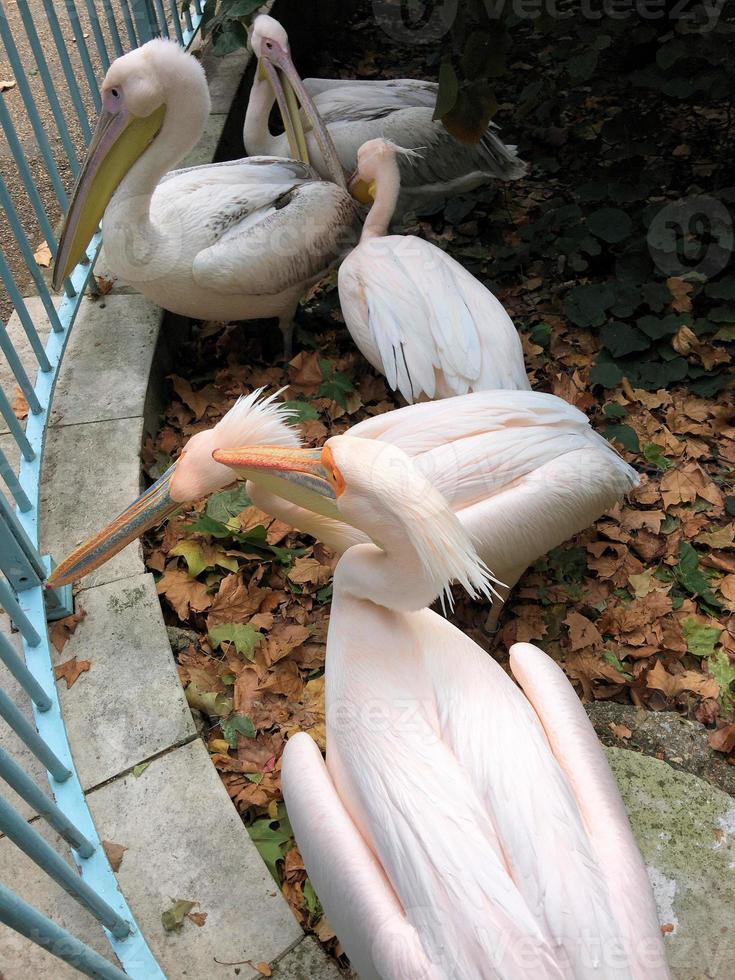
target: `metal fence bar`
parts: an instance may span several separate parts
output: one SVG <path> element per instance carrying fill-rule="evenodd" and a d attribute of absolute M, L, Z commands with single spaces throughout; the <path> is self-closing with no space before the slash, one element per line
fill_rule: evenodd
<path fill-rule="evenodd" d="M 138 40 L 135 33 L 135 29 L 131 14 L 128 0 L 120 0 L 120 4 L 126 29 L 131 47 L 135 47 L 138 46 Z"/>
<path fill-rule="evenodd" d="M 169 7 L 171 11 L 172 22 L 178 42 L 183 45 L 184 41 L 181 25 L 179 9 L 177 0 L 169 0 Z"/>
<path fill-rule="evenodd" d="M 3 129 L 11 151 L 23 182 L 25 190 L 31 202 L 42 232 L 53 254 L 56 250 L 56 240 L 54 232 L 36 187 L 34 178 L 19 140 L 3 97 L 0 94 L 0 125 Z"/>
<path fill-rule="evenodd" d="M 3 547 L 3 570 L 6 578 L 15 592 L 19 593 L 41 584 L 47 575 L 41 558 L 18 518 L 7 503 L 4 495 L 0 494 L 0 543 Z"/>
<path fill-rule="evenodd" d="M 38 36 L 32 14 L 28 5 L 21 2 L 18 7 L 26 32 L 43 84 L 64 148 L 67 157 L 75 175 L 80 171 L 80 164 L 70 134 L 69 130 L 56 93 L 56 89 L 51 77 L 45 55 Z"/>
<path fill-rule="evenodd" d="M 155 20 L 155 13 L 150 0 L 132 0 L 134 17 L 138 36 L 141 44 L 145 43 L 153 38 L 157 32 L 157 24 Z"/>
<path fill-rule="evenodd" d="M 1 386 L 0 389 L 0 412 L 14 439 L 19 448 L 23 458 L 30 462 L 35 459 L 35 454 Z"/>
<path fill-rule="evenodd" d="M 13 71 L 18 89 L 21 94 L 32 128 L 47 170 L 51 178 L 57 198 L 64 208 L 67 204 L 67 195 L 57 167 L 47 134 L 44 128 L 18 51 L 10 28 L 4 8 L 0 0 L 0 36 Z"/>
<path fill-rule="evenodd" d="M 46 356 L 43 344 L 36 330 L 35 325 L 24 300 L 8 266 L 2 251 L 0 251 L 0 274 L 5 284 L 10 299 L 14 307 L 36 359 L 40 369 L 44 371 L 50 370 L 50 365 Z"/>
<path fill-rule="evenodd" d="M 32 700 L 41 711 L 48 711 L 52 705 L 51 699 L 27 667 L 20 656 L 16 652 L 5 634 L 0 633 L 0 659 L 5 665 Z"/>
<path fill-rule="evenodd" d="M 38 814 L 43 817 L 82 858 L 87 858 L 94 853 L 95 847 L 68 819 L 50 798 L 39 788 L 10 755 L 0 747 L 0 777 Z"/>
<path fill-rule="evenodd" d="M 122 55 L 124 50 L 118 29 L 116 20 L 110 4 L 110 0 L 102 0 L 102 3 L 106 18 L 109 32 L 112 40 L 116 56 Z"/>
<path fill-rule="evenodd" d="M 0 579 L 0 604 L 16 627 L 19 629 L 24 637 L 31 646 L 37 646 L 40 642 L 40 636 L 18 603 L 4 579 Z"/>
<path fill-rule="evenodd" d="M 7 333 L 6 327 L 0 322 L 0 349 L 5 355 L 18 384 L 30 407 L 30 411 L 36 414 L 40 413 L 41 407 L 33 386 L 23 366 Z"/>
<path fill-rule="evenodd" d="M 166 15 L 162 0 L 155 0 L 156 11 L 159 25 L 160 33 L 167 38 L 171 38 Z"/>
<path fill-rule="evenodd" d="M 50 296 L 46 282 L 36 261 L 35 256 L 13 204 L 6 184 L 0 174 L 0 203 L 3 207 L 28 271 L 30 272 L 53 329 L 57 331 L 61 329 L 58 313 Z"/>
<path fill-rule="evenodd" d="M 61 960 L 68 963 L 81 973 L 97 980 L 131 980 L 128 976 L 95 951 L 49 919 L 0 883 L 0 921 L 35 943 Z"/>
<path fill-rule="evenodd" d="M 101 108 L 101 100 L 98 86 L 81 23 L 73 0 L 65 0 L 67 15 L 70 22 L 89 90 L 98 113 Z"/>
<path fill-rule="evenodd" d="M 110 65 L 110 61 L 104 37 L 102 33 L 98 14 L 93 0 L 85 0 L 86 7 L 90 23 L 95 40 L 95 44 L 101 61 L 103 71 L 106 72 Z"/>
<path fill-rule="evenodd" d="M 125 938 L 131 932 L 130 925 L 99 897 L 56 852 L 14 809 L 4 798 L 0 795 L 0 830 L 52 878 L 71 896 L 101 922 L 119 939 Z"/>
<path fill-rule="evenodd" d="M 63 782 L 71 776 L 71 770 L 67 768 L 39 735 L 34 727 L 26 718 L 4 691 L 0 688 L 0 715 L 15 732 L 22 741 L 58 782 Z"/>
<path fill-rule="evenodd" d="M 81 93 L 77 83 L 75 73 L 66 49 L 66 44 L 54 6 L 54 0 L 43 0 L 48 23 L 52 34 L 64 75 L 81 128 L 86 142 L 90 141 L 92 132 L 87 114 L 81 97 Z"/>
<path fill-rule="evenodd" d="M 18 480 L 13 469 L 4 453 L 0 449 L 0 475 L 3 479 L 11 493 L 18 507 L 21 512 L 26 512 L 31 509 L 32 505 L 30 501 Z"/>

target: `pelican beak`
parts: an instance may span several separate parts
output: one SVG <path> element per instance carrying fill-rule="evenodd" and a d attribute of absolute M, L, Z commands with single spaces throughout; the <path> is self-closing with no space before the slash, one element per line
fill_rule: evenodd
<path fill-rule="evenodd" d="M 359 176 L 359 171 L 355 171 L 348 181 L 348 190 L 352 197 L 360 203 L 364 205 L 371 206 L 375 199 L 376 191 L 376 186 L 374 181 L 369 183 Z"/>
<path fill-rule="evenodd" d="M 167 106 L 163 104 L 146 117 L 135 116 L 124 107 L 114 111 L 102 110 L 73 193 L 62 231 L 54 267 L 52 284 L 57 291 L 82 257 L 100 222 L 108 203 L 123 178 L 161 130 Z"/>
<path fill-rule="evenodd" d="M 250 480 L 266 490 L 312 512 L 337 520 L 344 520 L 337 508 L 337 491 L 331 474 L 322 462 L 322 450 L 314 449 L 261 446 L 247 446 L 242 448 L 214 450 L 213 455 L 214 460 L 232 469 L 239 479 Z"/>
<path fill-rule="evenodd" d="M 287 134 L 290 120 L 295 125 L 299 116 L 298 105 L 300 104 L 312 129 L 329 172 L 331 180 L 343 188 L 347 187 L 346 177 L 330 135 L 300 77 L 290 57 L 290 53 L 273 40 L 270 47 L 263 54 L 263 63 L 269 79 L 273 85 L 271 71 L 276 75 L 275 68 L 283 75 L 284 85 L 284 100 L 287 104 L 286 115 L 279 99 L 279 104 Z M 298 157 L 308 163 L 308 154 L 304 157 Z M 274 84 L 274 89 L 278 100 L 278 88 Z M 304 152 L 307 146 L 304 139 Z"/>
<path fill-rule="evenodd" d="M 55 588 L 76 581 L 102 565 L 150 528 L 160 523 L 173 513 L 181 504 L 170 497 L 170 484 L 176 468 L 176 462 L 148 490 L 106 527 L 78 547 L 53 570 L 46 583 L 48 588 Z"/>

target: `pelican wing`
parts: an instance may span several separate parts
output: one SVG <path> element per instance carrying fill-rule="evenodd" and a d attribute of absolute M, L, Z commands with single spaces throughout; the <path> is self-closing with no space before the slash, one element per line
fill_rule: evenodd
<path fill-rule="evenodd" d="M 388 976 L 400 980 L 440 980 L 441 976 L 424 952 L 417 932 L 409 921 L 379 862 L 356 827 L 338 794 L 316 744 L 306 733 L 298 733 L 287 742 L 282 765 L 282 786 L 290 820 L 310 877 L 331 924 L 363 980 L 376 980 Z"/>
<path fill-rule="evenodd" d="M 325 124 L 380 119 L 400 109 L 420 107 L 433 110 L 436 101 L 437 89 L 436 83 L 410 79 L 375 80 L 319 79 L 306 79 L 305 84 Z"/>
<path fill-rule="evenodd" d="M 463 394 L 473 389 L 529 388 L 519 337 L 510 318 L 495 297 L 441 249 L 413 236 L 389 236 L 364 241 L 340 268 L 339 289 L 345 321 L 356 343 L 371 364 L 384 373 L 391 388 L 400 390 L 408 402 L 415 402 L 423 394 L 429 397 Z"/>
<path fill-rule="evenodd" d="M 298 181 L 284 189 L 274 183 L 273 192 L 267 200 L 261 199 L 257 208 L 245 208 L 237 221 L 237 203 L 233 202 L 229 213 L 222 221 L 222 232 L 211 246 L 199 252 L 193 263 L 194 277 L 198 284 L 228 294 L 273 295 L 314 282 L 337 262 L 354 241 L 355 205 L 346 191 L 326 181 Z"/>
<path fill-rule="evenodd" d="M 561 669 L 539 649 L 528 643 L 519 643 L 510 648 L 510 662 L 512 670 L 539 718 L 556 759 L 570 784 L 599 866 L 606 877 L 617 919 L 622 929 L 632 962 L 632 975 L 640 980 L 666 980 L 669 976 L 656 908 L 646 870 L 632 832 L 621 796 L 599 741 L 579 700 Z"/>

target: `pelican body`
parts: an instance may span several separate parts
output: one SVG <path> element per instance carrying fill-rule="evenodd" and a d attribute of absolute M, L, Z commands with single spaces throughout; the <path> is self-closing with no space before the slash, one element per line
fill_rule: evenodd
<path fill-rule="evenodd" d="M 398 213 L 419 209 L 451 196 L 466 193 L 493 180 L 513 181 L 524 176 L 527 166 L 518 158 L 515 146 L 506 146 L 497 135 L 497 127 L 491 123 L 479 144 L 471 147 L 455 139 L 433 116 L 438 87 L 435 83 L 408 79 L 377 81 L 330 79 L 305 79 L 304 85 L 327 128 L 343 168 L 350 174 L 356 169 L 358 148 L 369 139 L 384 138 L 403 148 L 421 150 L 420 156 L 400 156 L 401 186 Z M 243 135 L 247 153 L 282 155 L 285 151 L 286 136 L 272 136 L 267 125 L 273 102 L 273 93 L 262 78 L 256 77 L 248 104 Z M 250 43 L 258 58 L 266 51 L 265 42 L 275 43 L 288 52 L 288 37 L 281 24 L 267 15 L 260 15 L 254 22 Z M 313 133 L 306 131 L 309 158 L 323 177 L 328 175 L 328 164 Z"/>
<path fill-rule="evenodd" d="M 327 762 L 306 733 L 289 739 L 282 761 L 282 784 L 288 811 L 305 865 L 326 913 L 362 980 L 563 980 L 664 980 L 668 975 L 652 892 L 615 783 L 587 717 L 560 669 L 536 648 L 521 643 L 511 650 L 511 666 L 526 696 L 481 648 L 427 606 L 457 580 L 474 596 L 488 594 L 493 582 L 464 527 L 441 495 L 397 445 L 338 435 L 306 467 L 296 451 L 259 448 L 215 451 L 214 458 L 248 480 L 270 483 L 275 469 L 301 491 L 305 480 L 367 539 L 345 551 L 336 568 L 326 659 Z"/>
<path fill-rule="evenodd" d="M 58 288 L 82 254 L 102 215 L 106 257 L 111 270 L 165 309 L 196 318 L 235 320 L 278 317 L 288 345 L 291 320 L 303 291 L 326 272 L 355 241 L 358 211 L 346 188 L 344 174 L 335 161 L 331 181 L 322 181 L 306 162 L 262 157 L 171 171 L 197 143 L 208 118 L 210 103 L 205 76 L 199 62 L 173 41 L 155 39 L 115 60 L 102 85 L 103 108 L 67 214 L 54 270 L 54 285 Z M 263 61 L 265 75 L 283 111 L 289 142 L 297 155 L 303 148 L 303 129 L 293 94 L 302 84 L 296 75 L 291 88 L 292 66 L 276 54 Z M 309 116 L 313 105 L 304 93 L 305 114 Z M 314 117 L 315 133 L 323 134 L 319 120 Z"/>
<path fill-rule="evenodd" d="M 592 523 L 638 483 L 638 475 L 592 427 L 584 414 L 555 396 L 539 392 L 502 390 L 478 392 L 409 406 L 362 421 L 349 430 L 353 438 L 397 447 L 413 460 L 416 471 L 444 497 L 499 583 L 487 625 L 494 627 L 507 594 L 529 564 Z M 277 462 L 268 476 L 260 466 L 255 483 L 247 487 L 254 504 L 301 531 L 312 534 L 339 554 L 368 539 L 360 528 L 348 523 L 330 499 L 313 490 L 323 485 L 319 450 L 298 449 L 298 435 L 288 424 L 288 413 L 268 399 L 269 429 L 260 427 L 259 391 L 237 405 L 215 428 L 192 437 L 170 472 L 95 537 L 81 545 L 54 570 L 48 582 L 53 588 L 77 579 L 105 562 L 146 529 L 159 523 L 181 503 L 196 500 L 229 484 L 235 477 L 225 466 L 212 466 L 212 450 L 273 443 Z M 302 483 L 282 479 L 279 451 L 288 446 L 291 467 L 301 467 Z"/>
<path fill-rule="evenodd" d="M 338 280 L 341 309 L 350 334 L 363 355 L 410 404 L 422 397 L 443 398 L 472 391 L 496 389 L 530 389 L 520 339 L 511 319 L 492 293 L 444 251 L 416 236 L 386 234 L 398 200 L 401 179 L 398 162 L 406 153 L 384 140 L 375 139 L 364 144 L 358 152 L 357 182 L 367 188 L 373 203 L 364 223 L 359 244 L 340 265 Z"/>

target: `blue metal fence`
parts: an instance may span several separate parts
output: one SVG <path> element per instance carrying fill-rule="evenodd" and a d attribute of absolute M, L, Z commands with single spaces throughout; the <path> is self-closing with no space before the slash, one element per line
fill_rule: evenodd
<path fill-rule="evenodd" d="M 70 590 L 44 591 L 43 580 L 52 566 L 50 557 L 39 553 L 39 492 L 44 440 L 54 388 L 65 347 L 101 242 L 99 233 L 91 241 L 85 258 L 70 276 L 60 297 L 53 295 L 34 255 L 34 242 L 45 241 L 53 257 L 58 249 L 54 227 L 65 207 L 100 105 L 100 82 L 113 58 L 155 36 L 169 37 L 188 47 L 200 25 L 205 0 L 45 0 L 20 0 L 10 8 L 0 0 L 0 39 L 15 82 L 12 101 L 0 93 L 0 123 L 14 163 L 12 187 L 0 173 L 3 228 L 0 273 L 5 289 L 5 310 L 14 309 L 35 363 L 30 370 L 24 365 L 1 318 L 0 347 L 18 392 L 0 389 L 0 415 L 20 458 L 17 470 L 0 448 L 0 512 L 0 604 L 22 637 L 24 657 L 19 656 L 9 638 L 0 632 L 0 659 L 31 700 L 35 727 L 4 691 L 0 690 L 0 724 L 9 725 L 46 768 L 53 799 L 36 784 L 7 752 L 0 748 L 0 777 L 70 845 L 79 875 L 0 794 L 0 830 L 101 923 L 125 973 L 0 884 L 0 921 L 89 976 L 103 978 L 137 977 L 152 980 L 164 977 L 137 926 L 101 846 L 71 757 L 53 674 L 46 619 L 60 617 L 72 611 Z M 39 296 L 51 328 L 45 344 L 24 297 L 31 288 Z M 27 404 L 25 427 L 13 407 L 21 393 Z M 28 143 L 35 143 L 37 158 L 28 153 Z"/>

